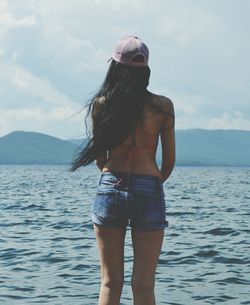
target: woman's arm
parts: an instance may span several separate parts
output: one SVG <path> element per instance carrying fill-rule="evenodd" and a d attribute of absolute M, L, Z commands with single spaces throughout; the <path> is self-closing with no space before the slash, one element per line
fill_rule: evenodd
<path fill-rule="evenodd" d="M 107 153 L 108 152 L 104 153 L 97 157 L 95 162 L 98 168 L 102 171 L 102 169 L 106 163 L 108 159 L 107 157 Z"/>
<path fill-rule="evenodd" d="M 92 133 L 94 137 L 96 132 L 97 131 L 99 118 L 100 109 L 97 107 L 101 106 L 99 104 L 100 100 L 94 100 L 91 114 L 92 122 Z M 96 158 L 95 163 L 100 170 L 102 171 L 102 169 L 107 161 L 108 160 L 107 156 L 107 152 L 104 152 Z"/>
<path fill-rule="evenodd" d="M 162 155 L 162 164 L 161 166 L 162 182 L 166 181 L 170 175 L 174 167 L 175 163 L 176 156 L 175 145 L 175 115 L 174 108 L 173 104 L 171 100 L 165 97 L 164 96 L 163 103 L 163 110 L 169 113 L 171 115 L 167 115 L 162 123 L 160 137 L 161 135 Z"/>

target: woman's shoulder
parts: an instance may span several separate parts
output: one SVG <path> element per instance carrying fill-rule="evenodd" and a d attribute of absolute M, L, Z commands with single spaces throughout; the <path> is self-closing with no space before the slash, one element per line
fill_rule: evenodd
<path fill-rule="evenodd" d="M 170 112 L 174 111 L 173 110 L 173 103 L 171 99 L 163 95 L 161 95 L 150 92 L 151 94 L 152 99 L 151 101 L 157 106 L 161 107 L 163 111 L 164 110 Z"/>

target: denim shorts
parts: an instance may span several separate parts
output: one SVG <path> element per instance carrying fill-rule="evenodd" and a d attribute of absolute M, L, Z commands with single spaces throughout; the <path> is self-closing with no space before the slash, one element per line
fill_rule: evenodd
<path fill-rule="evenodd" d="M 165 196 L 162 183 L 160 177 L 151 175 L 131 173 L 121 172 L 111 170 L 113 171 L 105 171 L 101 173 L 97 189 L 91 211 L 91 218 L 93 223 L 108 228 L 126 228 L 128 225 L 135 230 L 143 231 L 163 229 L 168 226 L 168 222 L 166 219 L 166 207 Z"/>

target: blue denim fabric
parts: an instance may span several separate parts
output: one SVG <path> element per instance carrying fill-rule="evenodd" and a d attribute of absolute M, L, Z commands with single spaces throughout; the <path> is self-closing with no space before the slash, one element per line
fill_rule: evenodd
<path fill-rule="evenodd" d="M 165 196 L 162 183 L 159 177 L 150 175 L 130 173 L 115 171 L 107 171 L 101 173 L 97 190 L 91 211 L 91 218 L 93 223 L 109 228 L 126 228 L 128 224 L 134 229 L 142 231 L 163 229 L 168 226 L 168 222 L 166 219 L 166 207 Z"/>

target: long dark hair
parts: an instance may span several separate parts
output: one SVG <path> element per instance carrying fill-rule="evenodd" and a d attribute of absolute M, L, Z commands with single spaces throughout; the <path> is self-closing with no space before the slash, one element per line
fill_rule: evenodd
<path fill-rule="evenodd" d="M 154 104 L 150 103 L 151 99 L 151 94 L 147 89 L 151 72 L 149 67 L 137 67 L 125 65 L 112 60 L 103 83 L 95 95 L 90 99 L 86 105 L 87 111 L 85 118 L 85 125 L 87 137 L 87 143 L 85 142 L 85 146 L 78 151 L 71 164 L 70 171 L 74 171 L 81 166 L 85 166 L 89 164 L 102 154 L 115 148 L 125 141 L 136 128 L 141 121 L 144 107 L 147 102 L 154 110 L 162 111 Z M 91 113 L 91 121 L 88 125 L 87 120 Z"/>

